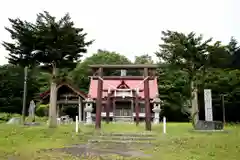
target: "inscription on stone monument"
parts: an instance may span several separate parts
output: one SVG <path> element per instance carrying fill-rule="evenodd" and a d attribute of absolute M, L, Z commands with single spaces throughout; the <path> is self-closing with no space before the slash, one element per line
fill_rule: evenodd
<path fill-rule="evenodd" d="M 212 104 L 212 99 L 211 90 L 209 89 L 204 89 L 204 96 L 205 112 L 205 120 L 208 121 L 213 121 L 213 117 Z"/>

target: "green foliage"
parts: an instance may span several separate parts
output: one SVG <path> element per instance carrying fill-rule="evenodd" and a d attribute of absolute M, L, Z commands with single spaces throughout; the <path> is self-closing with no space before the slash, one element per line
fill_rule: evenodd
<path fill-rule="evenodd" d="M 22 115 L 18 114 L 5 113 L 1 112 L 3 113 L 0 113 L 0 122 L 3 122 L 4 123 L 11 119 L 11 118 L 15 117 L 19 117 Z"/>
<path fill-rule="evenodd" d="M 51 74 L 46 72 L 41 72 L 39 69 L 38 72 L 39 73 L 37 77 L 36 78 L 37 83 L 38 81 L 40 88 L 39 86 L 40 93 L 42 93 L 50 89 Z"/>
<path fill-rule="evenodd" d="M 225 46 L 220 43 L 221 42 L 216 42 L 215 44 L 211 45 L 209 45 L 207 51 L 208 51 L 207 66 L 205 66 L 205 68 L 207 67 L 222 68 L 226 68 L 230 66 L 231 64 L 232 59 L 231 56 L 229 49 L 228 51 L 228 46 Z"/>
<path fill-rule="evenodd" d="M 48 115 L 48 113 L 49 105 L 48 105 L 41 104 L 37 106 L 36 109 L 36 115 L 40 117 L 43 117 Z"/>
<path fill-rule="evenodd" d="M 21 113 L 22 109 L 22 102 L 24 78 L 24 70 L 22 67 L 10 65 L 5 65 L 0 67 L 0 80 L 1 78 L 0 85 L 0 104 L 1 104 L 0 108 L 0 112 L 19 113 Z M 28 104 L 34 98 L 35 94 L 39 92 L 39 86 L 37 82 L 35 80 L 35 76 L 36 76 L 33 71 L 34 70 L 29 70 L 29 75 L 30 75 L 27 81 L 28 82 L 27 103 Z"/>
<path fill-rule="evenodd" d="M 182 106 L 183 108 L 185 104 L 190 97 L 188 85 L 189 82 L 187 77 L 188 77 L 187 73 L 183 71 L 176 70 L 168 68 L 158 69 L 159 81 L 159 85 L 160 97 L 163 101 L 164 108 L 167 107 L 171 107 L 172 110 L 181 110 Z"/>
<path fill-rule="evenodd" d="M 151 56 L 147 54 L 144 54 L 140 56 L 135 56 L 135 59 L 134 64 L 154 64 L 154 61 L 153 61 Z"/>
<path fill-rule="evenodd" d="M 18 19 L 9 19 L 11 27 L 6 29 L 11 35 L 12 39 L 17 43 L 12 43 L 4 42 L 3 44 L 5 48 L 9 51 L 9 62 L 13 64 L 18 64 L 24 66 L 33 66 L 41 64 L 44 64 L 45 67 L 68 68 L 74 68 L 75 63 L 82 57 L 82 53 L 86 53 L 87 51 L 86 46 L 90 45 L 93 41 L 86 42 L 86 33 L 83 33 L 83 28 L 76 28 L 70 18 L 69 14 L 65 14 L 60 20 L 56 20 L 56 17 L 51 16 L 47 11 L 38 14 L 35 24 L 25 21 Z M 41 50 L 38 52 L 31 52 L 34 50 Z"/>
<path fill-rule="evenodd" d="M 163 36 L 161 39 L 162 39 L 164 43 L 159 45 L 160 49 L 160 51 L 156 53 L 157 57 L 159 57 L 160 61 L 165 61 L 165 62 L 174 66 L 178 68 L 178 69 L 182 69 L 187 71 L 189 75 L 190 76 L 188 77 L 193 79 L 196 74 L 197 71 L 203 67 L 206 63 L 208 58 L 207 57 L 207 51 L 209 44 L 210 41 L 211 43 L 211 39 L 209 39 L 205 41 L 203 41 L 203 37 L 202 35 L 198 36 L 196 36 L 196 34 L 192 32 L 186 35 L 185 34 L 173 31 L 165 31 L 167 32 L 162 32 Z"/>

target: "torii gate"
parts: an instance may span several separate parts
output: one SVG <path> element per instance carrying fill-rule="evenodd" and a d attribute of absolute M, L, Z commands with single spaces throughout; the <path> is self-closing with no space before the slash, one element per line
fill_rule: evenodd
<path fill-rule="evenodd" d="M 139 110 L 138 95 L 139 91 L 138 87 L 143 83 L 144 83 L 144 88 L 145 108 L 145 126 L 146 130 L 151 130 L 151 110 L 150 106 L 149 85 L 149 79 L 153 79 L 156 78 L 155 75 L 155 70 L 156 70 L 158 66 L 156 65 L 90 65 L 94 72 L 94 74 L 91 78 L 97 78 L 98 80 L 97 96 L 96 103 L 96 117 L 95 128 L 100 130 L 101 126 L 101 120 L 102 100 L 103 84 L 103 80 L 108 79 L 123 79 L 128 78 L 142 80 L 140 84 L 135 87 L 136 107 L 135 105 L 136 113 L 136 124 L 140 123 L 139 122 L 139 114 L 138 116 Z M 110 69 L 114 69 L 139 70 L 143 70 L 143 76 L 103 76 L 103 70 L 108 70 Z M 108 120 L 109 118 L 109 109 L 107 109 L 106 115 Z M 110 85 L 109 84 L 109 88 L 115 89 L 117 89 L 116 88 Z M 110 91 L 110 89 L 109 90 L 108 94 Z"/>

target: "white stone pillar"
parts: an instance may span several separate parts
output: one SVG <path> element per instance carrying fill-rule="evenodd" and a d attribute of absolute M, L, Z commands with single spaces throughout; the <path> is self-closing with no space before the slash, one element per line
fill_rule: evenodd
<path fill-rule="evenodd" d="M 154 117 L 153 122 L 155 124 L 159 124 L 160 114 L 161 111 L 160 104 L 158 104 L 154 103 L 154 108 L 152 109 L 154 113 Z"/>
<path fill-rule="evenodd" d="M 78 123 L 79 125 L 78 119 L 79 119 L 77 115 L 76 117 L 76 124 L 75 129 L 76 133 L 78 133 L 79 127 L 79 126 Z"/>
<path fill-rule="evenodd" d="M 86 102 L 86 106 L 84 110 L 86 113 L 86 124 L 92 124 L 92 116 L 91 112 L 93 111 L 92 104 L 91 102 Z"/>

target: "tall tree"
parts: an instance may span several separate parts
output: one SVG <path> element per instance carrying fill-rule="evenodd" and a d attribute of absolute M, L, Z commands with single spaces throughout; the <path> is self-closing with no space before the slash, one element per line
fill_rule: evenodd
<path fill-rule="evenodd" d="M 239 69 L 240 67 L 240 48 L 237 41 L 233 36 L 230 40 L 230 41 L 227 47 L 231 56 L 231 67 L 233 68 L 235 68 Z"/>
<path fill-rule="evenodd" d="M 205 64 L 207 57 L 209 42 L 211 42 L 211 39 L 203 40 L 203 36 L 202 35 L 198 36 L 196 36 L 196 34 L 192 32 L 186 35 L 187 34 L 167 30 L 169 31 L 164 31 L 162 32 L 163 36 L 162 38 L 163 44 L 159 44 L 160 50 L 160 51 L 156 53 L 156 56 L 159 57 L 160 61 L 162 60 L 173 66 L 183 70 L 187 72 L 188 74 L 188 82 L 190 86 L 190 92 L 192 96 L 193 97 L 196 97 L 196 89 L 197 87 L 194 81 L 196 82 L 196 76 L 198 72 L 202 69 Z M 192 107 L 192 115 L 193 125 L 195 125 L 198 119 L 198 111 L 196 102 L 196 98 L 192 98 L 191 103 L 190 103 Z"/>
<path fill-rule="evenodd" d="M 69 15 L 70 14 L 65 14 L 60 20 L 56 20 L 56 17 L 52 16 L 46 11 L 38 14 L 37 17 L 36 22 L 33 24 L 29 22 L 18 19 L 9 19 L 11 24 L 11 28 L 6 28 L 10 33 L 13 40 L 15 40 L 15 43 L 11 43 L 5 42 L 3 44 L 6 49 L 10 52 L 9 57 L 9 62 L 13 64 L 24 65 L 24 66 L 29 65 L 37 65 L 41 64 L 43 68 L 48 69 L 52 74 L 51 86 L 50 103 L 50 127 L 56 127 L 56 92 L 57 94 L 56 84 L 58 79 L 57 74 L 57 70 L 60 68 L 74 68 L 77 62 L 79 62 L 82 54 L 87 52 L 87 47 L 94 41 L 86 41 L 86 36 L 87 34 L 83 32 L 83 28 L 78 28 L 74 27 L 74 24 Z M 34 50 L 39 50 L 36 52 L 31 52 Z"/>

